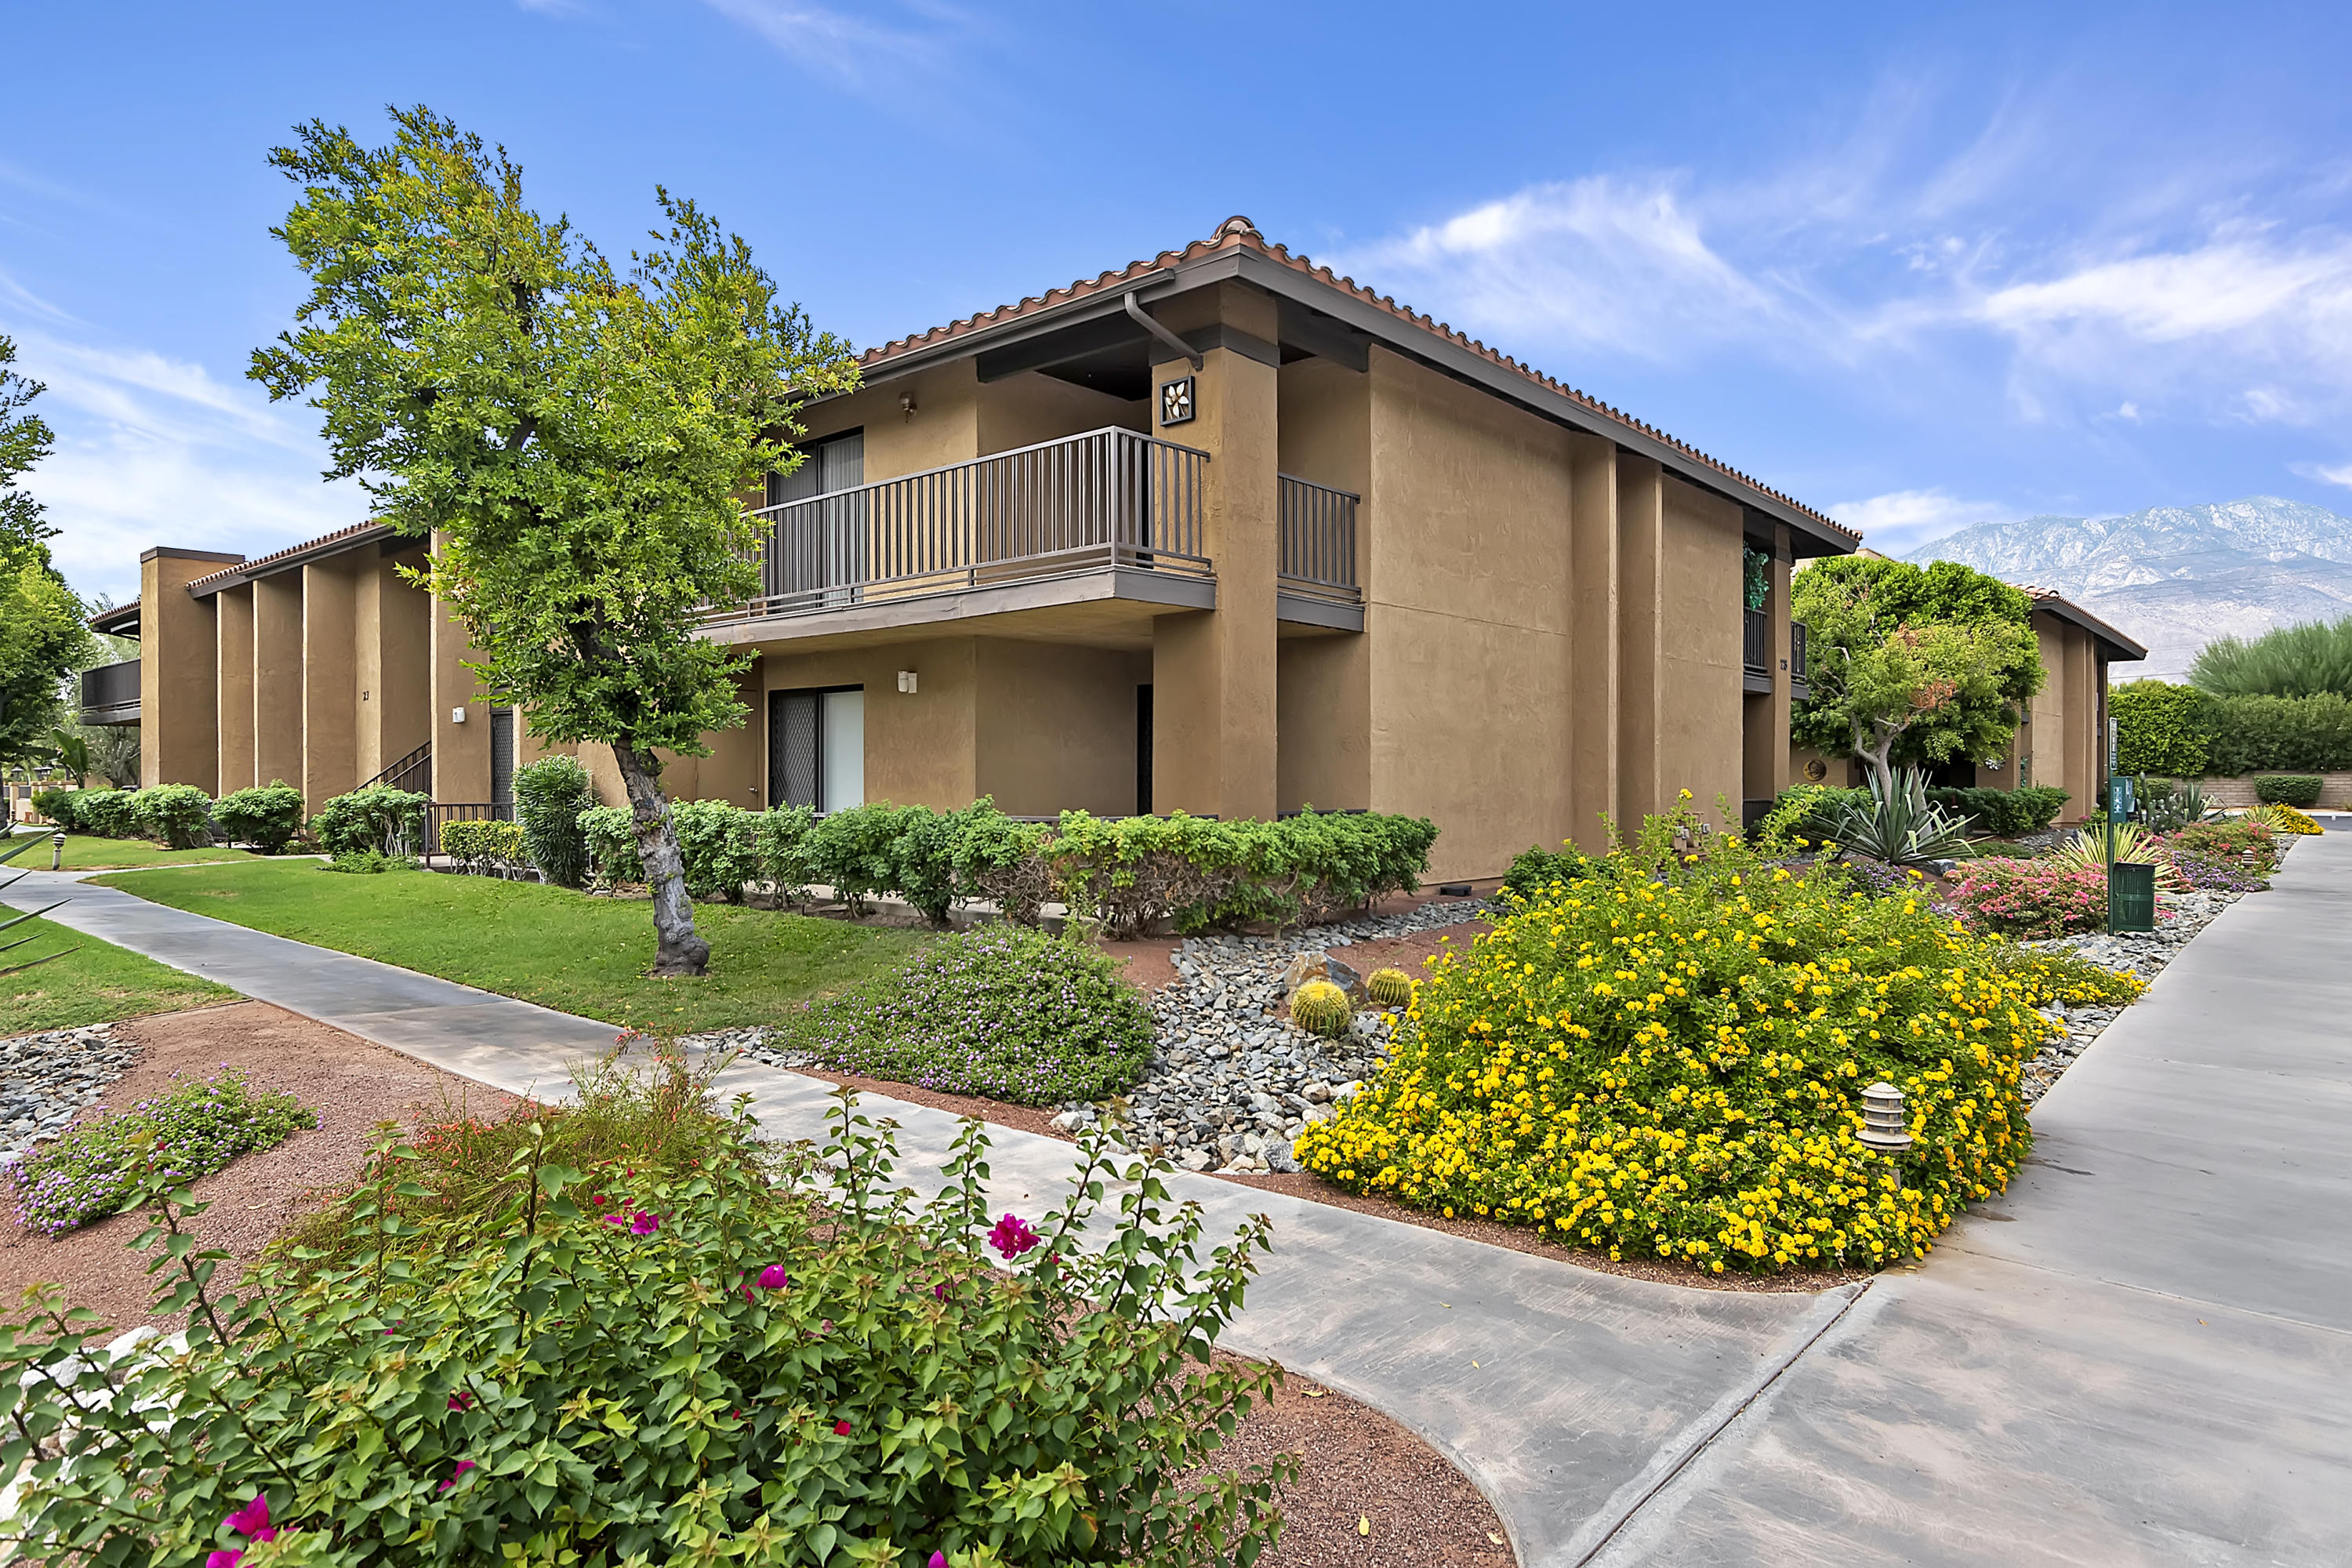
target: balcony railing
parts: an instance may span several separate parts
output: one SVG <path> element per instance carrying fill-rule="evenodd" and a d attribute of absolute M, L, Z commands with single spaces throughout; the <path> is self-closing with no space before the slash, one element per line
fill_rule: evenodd
<path fill-rule="evenodd" d="M 1790 628 L 1790 694 L 1792 698 L 1802 699 L 1809 695 L 1809 685 L 1807 674 L 1808 628 L 1804 622 L 1792 622 Z"/>
<path fill-rule="evenodd" d="M 141 713 L 141 661 L 136 658 L 84 670 L 79 677 L 80 722 L 91 725 L 129 724 L 139 722 Z"/>
<path fill-rule="evenodd" d="M 1284 591 L 1350 605 L 1361 602 L 1356 560 L 1356 513 L 1361 499 L 1356 494 L 1287 475 L 1279 475 L 1280 572 Z"/>
<path fill-rule="evenodd" d="M 1204 452 L 1124 429 L 1108 428 L 761 510 L 761 597 L 740 611 L 720 612 L 720 619 L 810 615 L 847 606 L 1063 577 L 1118 566 L 1205 578 L 1213 565 L 1201 552 Z"/>
<path fill-rule="evenodd" d="M 1769 614 L 1765 609 L 1745 609 L 1743 613 L 1742 637 L 1743 663 L 1748 673 L 1761 676 L 1769 676 Z"/>

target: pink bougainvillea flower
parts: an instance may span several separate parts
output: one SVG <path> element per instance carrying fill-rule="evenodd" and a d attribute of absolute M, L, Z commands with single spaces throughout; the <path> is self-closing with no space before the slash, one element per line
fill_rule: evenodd
<path fill-rule="evenodd" d="M 243 1549 L 215 1551 L 209 1553 L 205 1561 L 205 1568 L 237 1568 L 244 1554 Z"/>
<path fill-rule="evenodd" d="M 943 1552 L 936 1550 L 930 1554 L 928 1563 L 927 1568 L 947 1568 L 947 1560 Z"/>
<path fill-rule="evenodd" d="M 455 1411 L 467 1411 L 473 1408 L 476 1403 L 476 1396 L 468 1391 L 460 1391 L 448 1397 L 448 1409 Z"/>
<path fill-rule="evenodd" d="M 947 1285 L 943 1282 L 934 1284 L 934 1295 L 937 1300 L 943 1301 L 947 1299 L 948 1291 Z"/>
<path fill-rule="evenodd" d="M 226 1515 L 223 1521 L 224 1527 L 258 1542 L 268 1542 L 275 1539 L 276 1531 L 269 1524 L 269 1509 L 266 1494 L 257 1494 L 249 1504 Z"/>
<path fill-rule="evenodd" d="M 760 1272 L 757 1282 L 761 1289 L 765 1289 L 787 1288 L 791 1283 L 791 1277 L 782 1264 L 771 1264 Z"/>
<path fill-rule="evenodd" d="M 604 1223 L 618 1226 L 626 1226 L 628 1223 L 628 1218 L 625 1214 L 617 1213 L 608 1214 L 602 1216 Z"/>
<path fill-rule="evenodd" d="M 640 1210 L 634 1217 L 629 1227 L 632 1234 L 641 1236 L 652 1234 L 657 1230 L 661 1222 L 661 1215 Z"/>
<path fill-rule="evenodd" d="M 446 1492 L 453 1489 L 466 1472 L 477 1467 L 476 1462 L 469 1460 L 462 1460 L 457 1463 L 450 1477 L 440 1485 L 438 1491 Z"/>
<path fill-rule="evenodd" d="M 836 1421 L 834 1429 L 835 1435 L 845 1436 L 850 1435 L 852 1431 L 852 1424 L 845 1419 Z"/>
<path fill-rule="evenodd" d="M 605 1205 L 609 1201 L 605 1195 L 600 1194 L 592 1195 L 591 1201 L 593 1205 L 600 1208 Z"/>
<path fill-rule="evenodd" d="M 1040 1245 L 1042 1239 L 1027 1223 L 1011 1213 L 1006 1213 L 987 1236 L 987 1242 L 1009 1260 L 1018 1258 Z"/>

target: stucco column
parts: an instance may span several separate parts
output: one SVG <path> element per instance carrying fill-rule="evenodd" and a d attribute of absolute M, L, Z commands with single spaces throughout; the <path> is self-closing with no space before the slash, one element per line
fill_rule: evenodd
<path fill-rule="evenodd" d="M 303 565 L 303 715 L 302 787 L 310 809 L 314 812 L 328 799 L 353 789 L 363 776 L 357 772 L 355 649 L 356 585 L 352 565 L 341 557 L 331 557 Z"/>
<path fill-rule="evenodd" d="M 1661 811 L 1660 743 L 1664 664 L 1664 561 L 1663 476 L 1656 461 L 1621 452 L 1615 458 L 1618 531 L 1618 717 L 1617 808 L 1619 831 L 1629 840 L 1639 833 L 1644 816 Z"/>
<path fill-rule="evenodd" d="M 1274 816 L 1277 800 L 1276 580 L 1279 568 L 1277 325 L 1272 297 L 1231 281 L 1176 297 L 1156 310 L 1162 322 L 1204 350 L 1201 370 L 1160 345 L 1153 372 L 1155 435 L 1209 452 L 1202 480 L 1202 552 L 1212 561 L 1217 582 L 1216 609 L 1157 617 L 1153 643 L 1153 804 L 1157 811 L 1183 810 L 1229 818 Z M 1160 426 L 1159 386 L 1187 374 L 1192 378 L 1194 418 L 1173 426 Z"/>
<path fill-rule="evenodd" d="M 1607 847 L 1602 818 L 1618 811 L 1617 733 L 1619 696 L 1618 567 L 1619 527 L 1615 447 L 1603 439 L 1579 436 L 1571 455 L 1570 578 L 1568 587 L 1571 610 L 1571 696 L 1570 799 L 1573 839 L 1585 852 L 1597 853 Z"/>
<path fill-rule="evenodd" d="M 378 553 L 364 560 L 357 574 L 355 607 L 357 703 L 356 772 L 360 778 L 374 777 L 430 739 L 430 605 L 424 593 L 401 578 L 399 565 L 421 565 L 421 556 L 385 557 Z"/>
<path fill-rule="evenodd" d="M 482 701 L 478 679 L 462 661 L 476 656 L 464 621 L 442 602 L 429 599 L 431 731 L 434 748 L 432 797 L 441 803 L 488 803 L 490 798 L 489 707 Z M 612 802 L 619 796 L 607 791 L 603 773 L 599 774 L 600 798 Z M 608 755 L 604 768 L 612 771 Z M 444 537 L 436 535 L 436 549 Z"/>
<path fill-rule="evenodd" d="M 253 607 L 253 701 L 254 773 L 257 784 L 283 782 L 303 788 L 304 667 L 302 662 L 304 585 L 300 570 L 289 570 L 256 579 L 251 585 Z"/>
<path fill-rule="evenodd" d="M 256 784 L 254 735 L 254 595 L 250 584 L 222 590 L 215 595 L 216 721 L 218 766 L 217 793 L 224 795 Z"/>
<path fill-rule="evenodd" d="M 140 615 L 142 784 L 186 784 L 214 794 L 218 783 L 216 641 L 212 598 L 195 598 L 186 592 L 189 583 L 245 559 L 240 555 L 159 547 L 142 552 Z"/>

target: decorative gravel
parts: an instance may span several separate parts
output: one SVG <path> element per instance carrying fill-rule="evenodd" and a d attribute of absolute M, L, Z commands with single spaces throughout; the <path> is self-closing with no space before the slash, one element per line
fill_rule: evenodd
<path fill-rule="evenodd" d="M 2158 929 L 2149 932 L 2090 932 L 2029 943 L 2033 947 L 2071 950 L 2099 966 L 2152 980 L 2187 944 L 2243 893 L 2198 891 L 2158 897 Z M 2040 1010 L 2067 1027 L 2067 1038 L 2049 1044 L 2026 1064 L 2021 1089 L 2028 1105 L 2036 1102 L 2121 1012 L 2120 1007 L 2069 1005 L 2056 1001 Z"/>
<path fill-rule="evenodd" d="M 113 1033 L 110 1026 L 101 1025 L 0 1039 L 0 1163 L 12 1163 L 39 1141 L 61 1131 L 80 1110 L 96 1100 L 134 1062 L 139 1047 Z"/>

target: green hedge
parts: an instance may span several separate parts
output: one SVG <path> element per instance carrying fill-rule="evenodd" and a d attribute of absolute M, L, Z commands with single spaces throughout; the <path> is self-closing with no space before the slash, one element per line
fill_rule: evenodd
<path fill-rule="evenodd" d="M 581 811 L 596 804 L 589 770 L 572 755 L 556 752 L 515 771 L 513 792 L 530 859 L 551 883 L 576 889 L 587 880 L 590 853 L 578 820 Z"/>
<path fill-rule="evenodd" d="M 2014 790 L 1934 787 L 1927 791 L 1931 804 L 1972 818 L 1978 834 L 2012 839 L 2046 829 L 2056 818 L 2069 798 L 2067 791 L 2052 786 L 2028 786 Z"/>
<path fill-rule="evenodd" d="M 303 828 L 304 803 L 300 791 L 280 780 L 274 780 L 270 784 L 239 790 L 221 798 L 213 807 L 213 819 L 219 832 L 232 841 L 244 842 L 264 855 L 282 854 Z"/>
<path fill-rule="evenodd" d="M 2317 803 L 2324 782 L 2320 776 L 2309 774 L 2268 774 L 2254 779 L 2254 789 L 2258 800 L 2264 803 L 2282 804 L 2297 807 L 2310 807 Z"/>
<path fill-rule="evenodd" d="M 2125 773 L 2180 779 L 2204 776 L 2212 733 L 2203 710 L 2210 699 L 2194 688 L 2146 679 L 2116 687 L 2110 693 L 2109 710 L 2117 728 L 2118 765 Z"/>
<path fill-rule="evenodd" d="M 187 784 L 163 784 L 141 790 L 133 797 L 132 816 L 142 836 L 170 849 L 186 849 L 211 844 L 212 799 L 202 790 Z"/>
<path fill-rule="evenodd" d="M 430 805 L 429 795 L 374 784 L 329 799 L 310 820 L 310 830 L 331 855 L 338 856 L 372 850 L 382 854 L 415 853 L 421 847 Z"/>
<path fill-rule="evenodd" d="M 2352 770 L 2352 700 L 2329 691 L 2298 698 L 2257 695 L 2217 696 L 2186 686 L 2145 679 L 2116 688 L 2109 700 L 2118 730 L 2119 767 L 2127 773 L 2182 778 L 2272 772 L 2315 773 Z"/>

